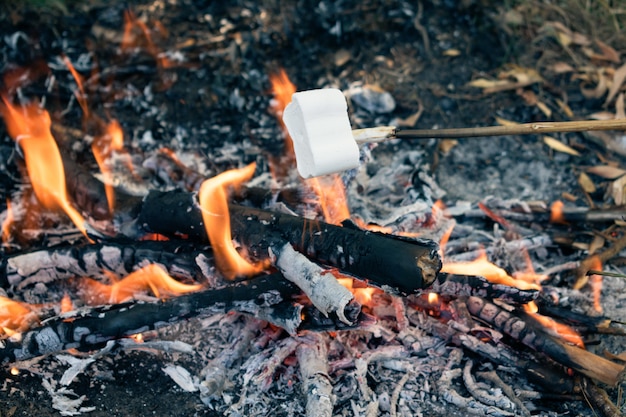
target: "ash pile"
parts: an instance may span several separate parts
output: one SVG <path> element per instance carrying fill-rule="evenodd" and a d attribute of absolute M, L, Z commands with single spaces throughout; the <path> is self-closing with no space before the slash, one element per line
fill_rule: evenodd
<path fill-rule="evenodd" d="M 305 181 L 297 175 L 291 141 L 280 118 L 294 91 L 336 87 L 346 96 L 352 128 L 389 125 L 412 128 L 468 127 L 552 120 L 623 119 L 625 67 L 618 53 L 622 39 L 591 37 L 573 14 L 564 24 L 557 9 L 540 3 L 507 9 L 489 2 L 394 2 L 321 2 L 313 4 L 271 2 L 219 4 L 166 3 L 54 5 L 44 11 L 16 6 L 2 13 L 2 128 L 0 186 L 3 195 L 0 312 L 4 382 L 0 395 L 12 415 L 247 415 L 374 416 L 443 415 L 544 416 L 623 413 L 625 290 L 624 148 L 623 131 L 464 139 L 393 140 L 359 147 L 359 168 Z M 506 61 L 506 48 L 518 48 L 515 65 Z M 541 26 L 520 26 L 530 16 L 540 16 Z"/>

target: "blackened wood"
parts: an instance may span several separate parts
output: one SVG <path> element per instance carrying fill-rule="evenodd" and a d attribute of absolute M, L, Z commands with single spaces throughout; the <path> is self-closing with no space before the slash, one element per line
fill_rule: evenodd
<path fill-rule="evenodd" d="M 440 273 L 436 279 L 428 290 L 442 295 L 446 295 L 458 297 L 463 296 L 475 296 L 487 299 L 499 299 L 518 304 L 525 304 L 536 299 L 540 292 L 536 290 L 524 290 L 506 285 L 500 284 L 495 284 L 488 281 L 483 277 L 479 276 L 465 276 Z"/>
<path fill-rule="evenodd" d="M 297 321 L 294 328 L 299 327 L 302 317 L 300 308 L 290 311 L 292 295 L 301 293 L 298 288 L 278 274 L 273 274 L 260 277 L 252 281 L 217 289 L 207 290 L 157 302 L 132 302 L 103 307 L 80 310 L 44 321 L 41 326 L 24 333 L 20 341 L 9 339 L 2 340 L 0 350 L 0 363 L 26 359 L 73 348 L 81 350 L 89 350 L 100 347 L 107 341 L 158 328 L 192 317 L 222 313 L 233 310 L 257 315 L 258 311 L 264 311 L 264 316 L 268 317 L 267 310 L 275 308 L 280 322 L 286 318 Z"/>
<path fill-rule="evenodd" d="M 179 240 L 169 241 L 128 241 L 121 239 L 116 241 L 109 241 L 93 244 L 59 245 L 39 250 L 7 255 L 0 260 L 0 286 L 4 288 L 23 286 L 40 282 L 49 282 L 60 279 L 86 276 L 93 277 L 101 276 L 104 270 L 121 276 L 127 275 L 139 267 L 155 263 L 162 265 L 172 277 L 190 278 L 200 282 L 211 282 L 211 273 L 214 263 L 211 247 L 192 242 Z"/>
<path fill-rule="evenodd" d="M 471 314 L 528 347 L 543 353 L 560 364 L 573 369 L 593 379 L 614 387 L 622 381 L 626 372 L 626 367 L 610 361 L 583 349 L 569 345 L 556 339 L 544 332 L 530 320 L 524 320 L 511 312 L 505 310 L 494 304 L 477 297 L 468 297 L 467 305 Z"/>
<path fill-rule="evenodd" d="M 441 261 L 438 251 L 438 244 L 430 240 L 401 238 L 390 235 L 336 226 L 295 216 L 236 205 L 230 205 L 231 225 L 234 237 L 248 247 L 269 248 L 277 235 L 293 245 L 295 249 L 318 262 L 334 267 L 386 290 L 402 294 L 410 294 L 427 287 L 434 281 L 441 267 Z M 196 194 L 180 191 L 160 192 L 152 191 L 143 201 L 137 219 L 137 226 L 147 232 L 155 232 L 170 236 L 183 235 L 206 241 L 206 234 Z"/>

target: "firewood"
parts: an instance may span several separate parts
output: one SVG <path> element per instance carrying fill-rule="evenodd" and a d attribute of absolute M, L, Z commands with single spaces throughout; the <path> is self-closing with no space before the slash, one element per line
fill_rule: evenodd
<path fill-rule="evenodd" d="M 487 299 L 499 299 L 518 304 L 524 304 L 534 300 L 538 297 L 540 291 L 534 290 L 524 290 L 506 285 L 489 283 L 485 278 L 478 276 L 463 276 L 440 273 L 436 279 L 428 290 L 430 292 L 434 292 L 441 295 L 445 295 L 457 297 L 466 296 L 475 296 Z"/>
<path fill-rule="evenodd" d="M 530 348 L 541 352 L 562 365 L 573 369 L 593 379 L 614 387 L 622 381 L 626 372 L 626 367 L 610 361 L 591 352 L 565 343 L 549 335 L 527 321 L 491 303 L 477 297 L 469 297 L 467 301 L 468 309 L 474 316 L 487 323 Z"/>
<path fill-rule="evenodd" d="M 318 262 L 338 269 L 361 279 L 367 279 L 369 283 L 394 293 L 409 294 L 430 286 L 442 266 L 437 243 L 429 240 L 401 238 L 394 236 L 332 225 L 295 216 L 230 204 L 231 225 L 234 238 L 245 244 L 248 249 L 259 254 L 267 253 L 268 241 L 267 236 L 273 233 L 291 244 L 295 249 Z M 136 226 L 147 232 L 155 232 L 170 236 L 184 234 L 196 239 L 207 240 L 197 199 L 194 194 L 180 191 L 162 192 L 153 191 L 146 196 L 137 211 Z"/>
<path fill-rule="evenodd" d="M 192 317 L 203 316 L 231 311 L 245 312 L 272 322 L 294 334 L 299 330 L 300 325 L 311 317 L 302 307 L 294 304 L 292 297 L 301 292 L 298 288 L 278 274 L 274 274 L 260 277 L 251 282 L 231 284 L 223 288 L 203 291 L 155 302 L 132 302 L 102 307 L 86 308 L 46 320 L 38 327 L 25 332 L 19 339 L 5 339 L 0 347 L 0 362 L 17 361 L 73 348 L 81 350 L 89 350 L 102 347 L 105 342 L 138 333 L 159 328 Z M 335 317 L 338 328 L 349 328 L 339 324 Z M 315 323 L 309 323 L 309 327 L 314 327 Z"/>
<path fill-rule="evenodd" d="M 328 363 L 326 342 L 323 335 L 312 333 L 301 339 L 302 341 L 296 350 L 301 376 L 303 381 L 302 385 L 306 398 L 306 416 L 311 417 L 331 417 L 333 414 L 333 409 L 335 398 L 332 392 L 333 388 L 328 372 Z"/>

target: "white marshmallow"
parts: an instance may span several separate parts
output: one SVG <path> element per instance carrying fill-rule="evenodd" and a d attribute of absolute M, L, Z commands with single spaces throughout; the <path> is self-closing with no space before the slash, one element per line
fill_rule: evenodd
<path fill-rule="evenodd" d="M 353 136 L 347 111 L 347 104 L 343 93 L 337 89 L 320 89 L 293 93 L 292 102 L 288 104 L 283 113 L 283 120 L 293 141 L 298 171 L 302 177 L 307 178 L 348 170 L 359 166 L 359 149 Z"/>

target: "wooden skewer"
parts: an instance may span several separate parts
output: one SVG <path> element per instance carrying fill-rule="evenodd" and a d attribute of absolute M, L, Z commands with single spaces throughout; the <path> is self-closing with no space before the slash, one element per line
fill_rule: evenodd
<path fill-rule="evenodd" d="M 392 126 L 385 126 L 353 130 L 353 136 L 357 142 L 378 142 L 390 139 L 451 138 L 458 138 L 515 135 L 575 132 L 617 130 L 626 130 L 626 119 L 615 119 L 611 120 L 591 120 L 560 122 L 537 122 L 513 125 L 461 128 L 435 129 L 403 129 Z"/>

